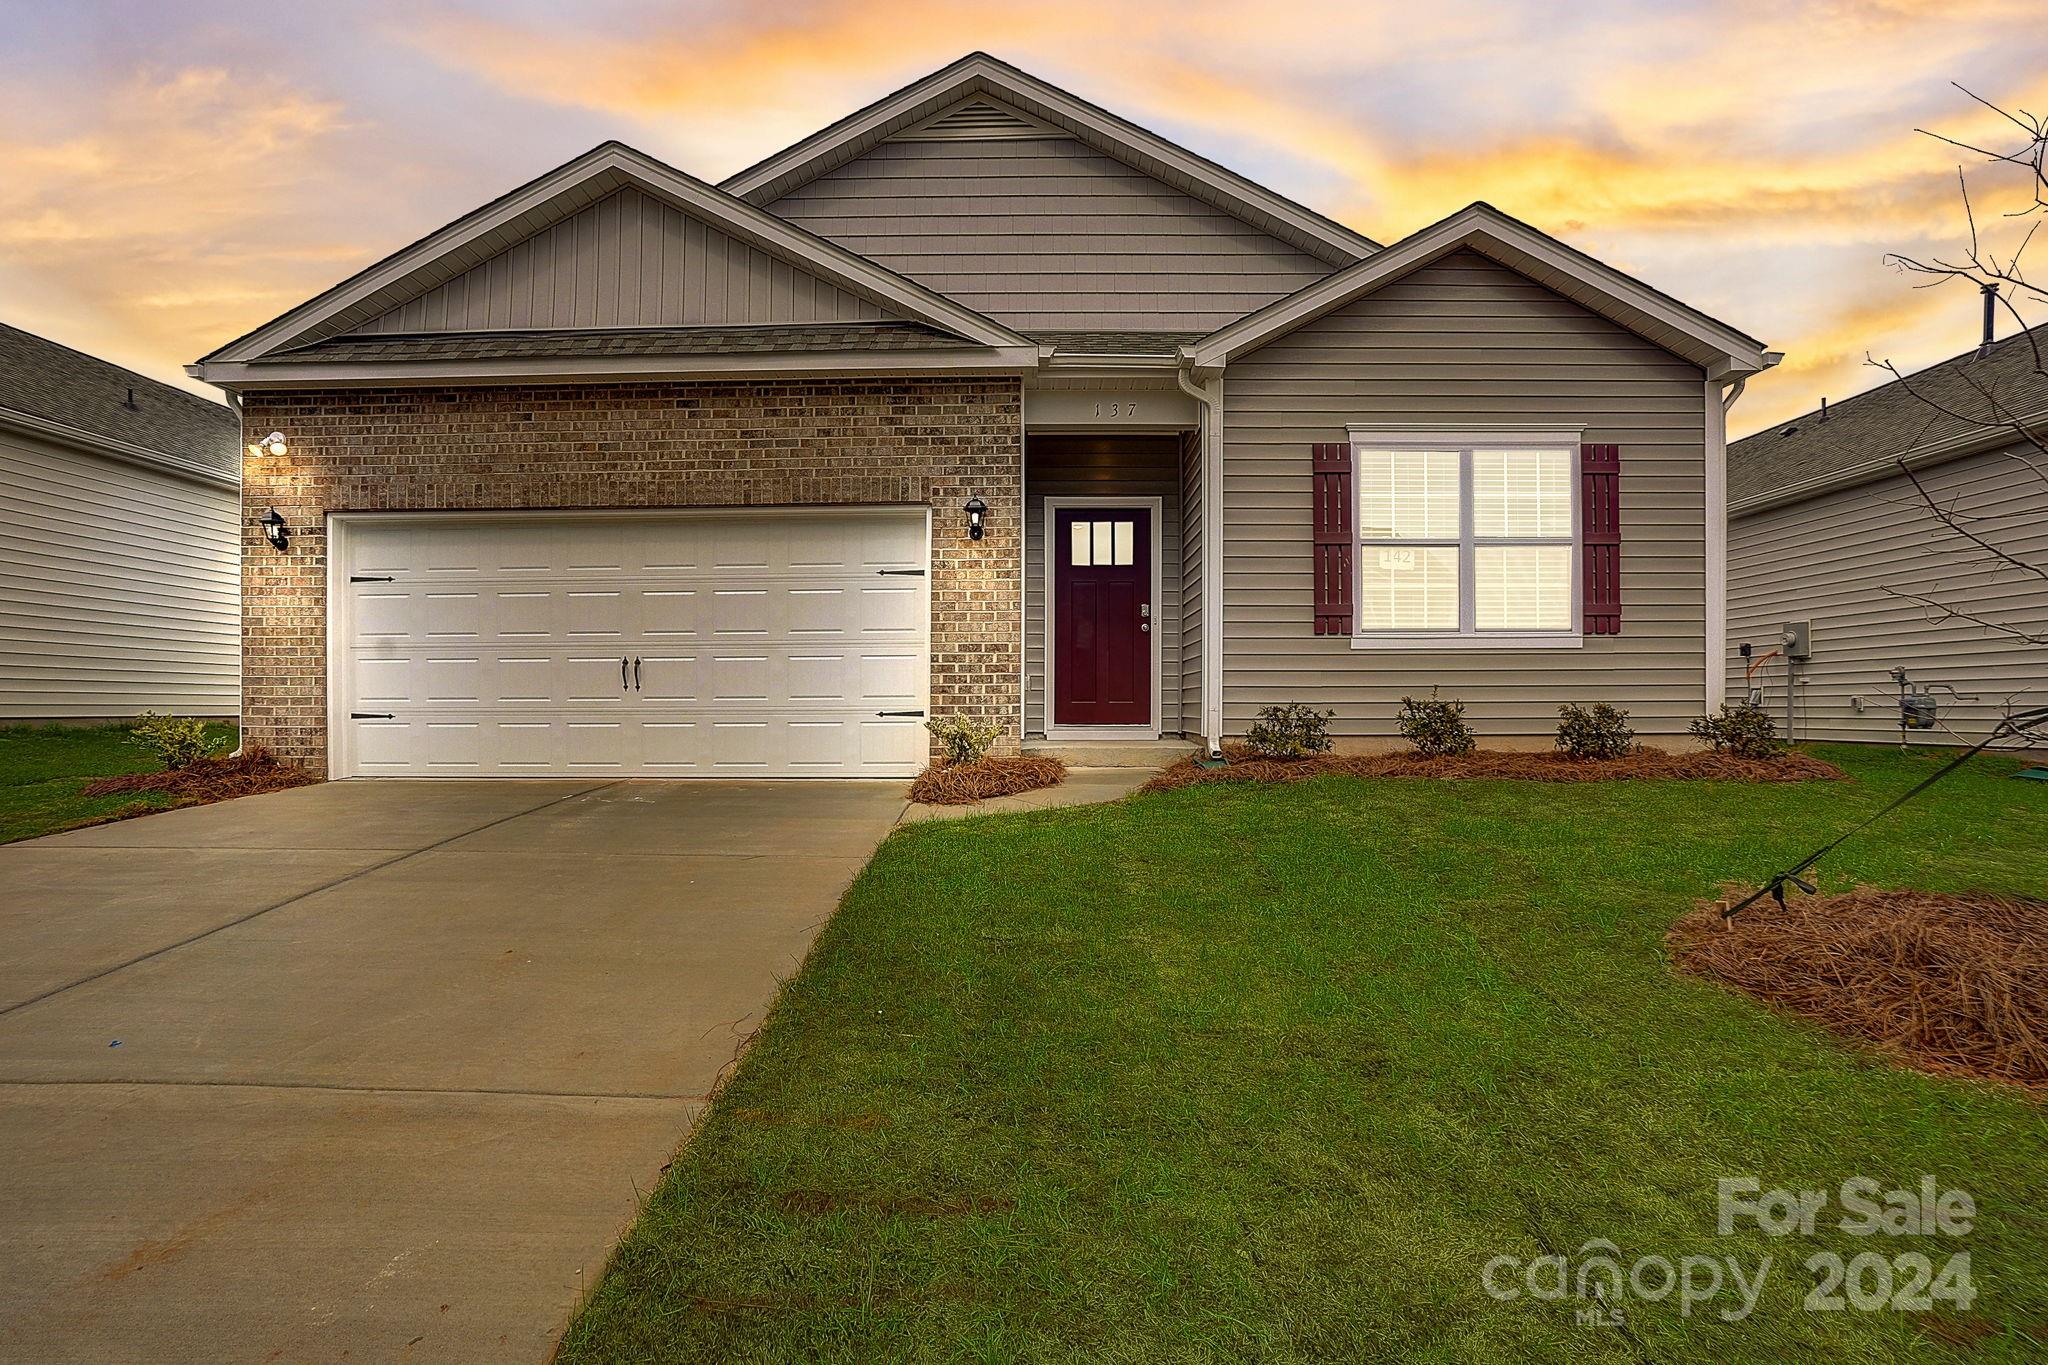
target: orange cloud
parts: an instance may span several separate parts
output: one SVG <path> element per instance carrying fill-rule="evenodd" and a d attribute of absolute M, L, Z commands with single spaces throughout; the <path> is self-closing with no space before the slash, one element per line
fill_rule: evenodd
<path fill-rule="evenodd" d="M 98 95 L 96 127 L 39 137 L 18 118 L 0 136 L 0 159 L 11 172 L 0 180 L 0 280 L 8 283 L 9 321 L 168 379 L 180 379 L 179 366 L 256 317 L 268 316 L 299 301 L 303 272 L 291 265 L 310 254 L 355 258 L 361 249 L 340 243 L 318 244 L 319 220 L 295 196 L 327 140 L 346 128 L 340 105 L 301 97 L 280 81 L 240 84 L 219 68 L 194 68 L 137 77 Z"/>

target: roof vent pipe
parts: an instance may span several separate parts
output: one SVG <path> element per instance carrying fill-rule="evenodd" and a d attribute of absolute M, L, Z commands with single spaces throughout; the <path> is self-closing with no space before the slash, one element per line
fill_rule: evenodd
<path fill-rule="evenodd" d="M 1983 301 L 1982 334 L 1979 352 L 1980 357 L 1987 353 L 1993 344 L 1995 331 L 1995 308 L 1999 285 L 1995 282 L 1985 282 L 1980 285 Z"/>
<path fill-rule="evenodd" d="M 1825 396 L 1821 399 L 1818 419 L 1821 423 L 1829 420 L 1828 407 L 1828 400 Z"/>

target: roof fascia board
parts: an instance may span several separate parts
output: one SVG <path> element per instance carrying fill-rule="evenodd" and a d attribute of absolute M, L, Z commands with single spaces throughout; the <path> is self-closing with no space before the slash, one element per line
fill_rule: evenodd
<path fill-rule="evenodd" d="M 1620 305 L 1633 309 L 1712 350 L 1718 359 L 1707 367 L 1716 379 L 1757 372 L 1769 366 L 1760 343 L 1704 315 L 1669 300 L 1644 285 L 1484 205 L 1473 205 L 1421 230 L 1374 255 L 1229 324 L 1192 345 L 1180 348 L 1183 359 L 1198 373 L 1219 370 L 1236 357 L 1464 246 L 1482 250 L 1489 243 L 1526 254 Z"/>
<path fill-rule="evenodd" d="M 1029 344 L 937 354 L 913 351 L 892 355 L 869 352 L 834 352 L 656 357 L 644 356 L 583 357 L 568 359 L 538 357 L 359 362 L 215 362 L 189 367 L 213 384 L 236 391 L 317 386 L 475 384 L 574 381 L 627 382 L 734 378 L 884 376 L 928 374 L 982 374 L 1031 372 L 1039 368 L 1039 349 Z"/>
<path fill-rule="evenodd" d="M 0 408 L 0 428 L 136 465 L 232 489 L 240 487 L 239 472 L 232 473 L 178 456 L 91 433 L 50 419 L 8 408 Z"/>
<path fill-rule="evenodd" d="M 1900 453 L 1860 463 L 1834 472 L 1733 501 L 1728 509 L 1732 518 L 1809 500 L 1818 496 L 1876 482 L 1899 473 L 1901 463 L 1914 471 L 2026 441 L 2026 437 L 2009 426 L 1992 426 L 1957 435 Z M 2020 426 L 2037 437 L 2048 433 L 2048 408 L 2017 420 Z"/>
<path fill-rule="evenodd" d="M 907 116 L 930 102 L 940 109 L 963 97 L 981 93 L 1018 104 L 1024 113 L 1061 124 L 1102 151 L 1129 162 L 1133 157 L 1152 159 L 1202 185 L 1226 204 L 1268 216 L 1300 234 L 1313 252 L 1336 265 L 1346 265 L 1381 249 L 1378 243 L 1200 155 L 1010 65 L 978 52 L 899 90 L 727 179 L 720 188 L 758 203 L 756 196 L 775 197 L 840 163 L 835 154 L 901 120 L 907 128 L 928 115 Z"/>
<path fill-rule="evenodd" d="M 402 280 L 422 265 L 508 224 L 583 182 L 612 173 L 682 210 L 707 219 L 745 239 L 798 262 L 827 279 L 896 308 L 911 316 L 989 346 L 1021 345 L 1024 338 L 1007 327 L 879 265 L 622 144 L 609 142 L 433 233 L 198 362 L 247 361 L 288 344 L 317 327 L 321 321 Z"/>

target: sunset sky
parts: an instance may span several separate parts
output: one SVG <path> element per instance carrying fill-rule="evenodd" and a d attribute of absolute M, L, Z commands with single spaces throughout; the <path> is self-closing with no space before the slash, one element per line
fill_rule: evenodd
<path fill-rule="evenodd" d="M 0 319 L 179 384 L 183 364 L 518 183 L 613 136 L 714 181 L 972 49 L 990 51 L 1387 242 L 1482 198 L 1787 351 L 1787 364 L 1751 386 L 1734 423 L 1737 434 L 1876 383 L 1865 351 L 1918 367 L 1975 343 L 1978 301 L 1963 285 L 1917 290 L 1882 257 L 1952 249 L 1964 236 L 1954 152 L 1913 130 L 2010 141 L 1951 81 L 2007 106 L 2048 107 L 2048 31 L 2039 0 L 1481 3 L 1220 4 L 1058 0 L 986 8 L 957 0 L 829 0 L 790 4 L 385 0 L 151 2 L 0 0 Z"/>

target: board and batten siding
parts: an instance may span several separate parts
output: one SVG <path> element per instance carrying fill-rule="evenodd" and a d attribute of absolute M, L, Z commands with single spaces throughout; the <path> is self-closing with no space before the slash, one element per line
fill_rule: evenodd
<path fill-rule="evenodd" d="M 1068 137 L 887 142 L 766 206 L 777 215 L 1023 331 L 1143 330 L 1207 332 L 1330 273 L 1333 267 L 1224 212 Z"/>
<path fill-rule="evenodd" d="M 1088 438 L 1032 437 L 1027 443 L 1026 474 L 1025 659 L 1025 734 L 1043 737 L 1048 721 L 1046 686 L 1047 617 L 1045 595 L 1047 497 L 1160 497 L 1162 522 L 1153 532 L 1160 545 L 1160 583 L 1156 586 L 1154 626 L 1160 633 L 1160 731 L 1169 736 L 1183 732 L 1181 656 L 1183 534 L 1181 526 L 1180 437 L 1166 435 L 1135 439 L 1128 449 L 1102 459 L 1090 459 L 1084 449 Z"/>
<path fill-rule="evenodd" d="M 366 334 L 394 334 L 505 329 L 793 324 L 886 320 L 895 316 L 875 303 L 825 281 L 782 258 L 737 239 L 633 188 L 616 192 L 357 329 Z"/>
<path fill-rule="evenodd" d="M 1225 733 L 1241 736 L 1260 707 L 1298 701 L 1334 710 L 1333 734 L 1354 738 L 1391 738 L 1400 697 L 1437 688 L 1467 705 L 1467 720 L 1480 736 L 1536 739 L 1554 734 L 1560 703 L 1606 701 L 1626 709 L 1644 736 L 1678 736 L 1705 705 L 1705 388 L 1702 370 L 1474 252 L 1461 250 L 1234 360 L 1224 375 Z M 1310 446 L 1347 439 L 1347 425 L 1381 423 L 1438 428 L 1583 424 L 1585 441 L 1621 446 L 1622 632 L 1569 649 L 1364 650 L 1313 632 Z"/>
<path fill-rule="evenodd" d="M 1939 719 L 1972 743 L 1996 725 L 2010 696 L 2022 707 L 2048 705 L 2048 646 L 2027 643 L 1886 592 L 1887 588 L 1916 593 L 1953 609 L 2048 636 L 2048 583 L 1997 561 L 1939 523 L 1905 475 L 1895 476 L 1733 518 L 1730 531 L 1729 696 L 1738 700 L 1751 685 L 1762 687 L 1765 709 L 1784 724 L 1786 669 L 1779 658 L 1761 663 L 1752 685 L 1737 647 L 1749 641 L 1757 658 L 1778 646 L 1785 622 L 1809 621 L 1812 658 L 1799 664 L 1793 722 L 1798 739 L 1883 741 L 1898 739 L 1897 689 L 1888 672 L 1902 665 L 1917 687 L 1946 683 L 1971 701 L 1939 694 Z M 1970 528 L 2027 563 L 2048 565 L 2048 484 L 2006 450 L 1994 450 L 1916 471 L 1935 502 L 1977 519 Z M 1957 736 L 1938 729 L 1911 731 L 1912 743 L 1954 744 Z"/>
<path fill-rule="evenodd" d="M 239 711 L 240 630 L 239 501 L 236 490 L 10 433 L 0 433 L 0 720 L 127 718 L 146 710 L 231 717 Z"/>

